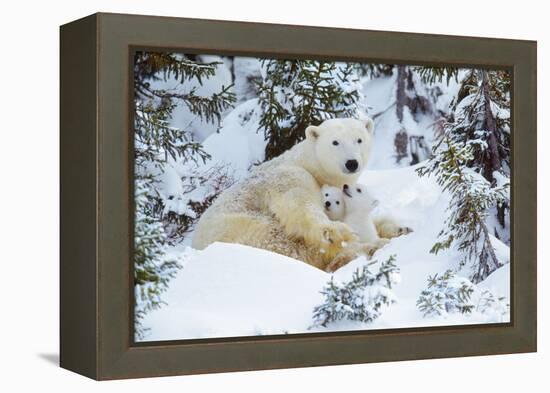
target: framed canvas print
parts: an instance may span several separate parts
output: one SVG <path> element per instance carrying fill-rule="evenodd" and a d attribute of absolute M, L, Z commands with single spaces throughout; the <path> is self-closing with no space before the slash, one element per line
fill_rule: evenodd
<path fill-rule="evenodd" d="M 61 366 L 96 379 L 107 379 L 536 351 L 536 160 L 536 43 L 528 41 L 443 36 L 111 14 L 96 14 L 61 27 Z"/>

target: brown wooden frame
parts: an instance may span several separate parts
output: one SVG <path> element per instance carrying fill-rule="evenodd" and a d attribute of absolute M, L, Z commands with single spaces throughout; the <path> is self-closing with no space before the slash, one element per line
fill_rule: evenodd
<path fill-rule="evenodd" d="M 63 367 L 96 379 L 107 379 L 358 363 L 526 352 L 536 351 L 537 306 L 536 301 L 536 42 L 527 41 L 263 24 L 99 13 L 61 26 L 61 202 L 60 323 L 61 329 L 60 362 Z M 132 262 L 133 204 L 131 114 L 131 55 L 136 48 L 187 52 L 295 58 L 315 58 L 388 63 L 446 65 L 510 69 L 513 75 L 512 114 L 512 173 L 511 324 L 502 324 L 442 327 L 194 340 L 134 344 L 132 332 Z"/>

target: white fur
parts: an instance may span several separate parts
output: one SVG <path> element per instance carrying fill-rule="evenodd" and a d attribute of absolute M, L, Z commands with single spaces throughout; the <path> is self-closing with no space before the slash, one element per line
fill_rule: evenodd
<path fill-rule="evenodd" d="M 326 184 L 340 187 L 347 182 L 340 180 L 336 182 L 334 180 L 347 178 L 356 180 L 360 172 L 365 168 L 370 151 L 372 140 L 373 121 L 369 119 L 362 121 L 351 119 L 331 119 L 325 121 L 319 126 L 309 126 L 306 130 L 306 140 L 311 140 L 315 142 L 312 146 L 314 150 L 313 153 L 315 155 L 320 166 L 320 170 L 328 175 L 328 181 L 320 182 L 320 184 Z M 346 161 L 354 160 L 358 162 L 358 168 L 353 172 L 346 168 Z M 354 180 L 348 183 L 355 183 Z"/>
<path fill-rule="evenodd" d="M 343 193 L 341 188 L 334 187 L 324 184 L 321 189 L 321 195 L 324 208 L 327 215 L 331 220 L 336 221 L 343 221 L 345 216 L 344 197 Z"/>
<path fill-rule="evenodd" d="M 343 192 L 344 196 L 345 212 L 344 222 L 350 226 L 358 236 L 360 241 L 369 244 L 374 245 L 378 244 L 380 240 L 372 216 L 373 209 L 378 205 L 378 201 L 368 192 L 365 186 L 358 184 L 353 184 L 345 187 Z"/>
<path fill-rule="evenodd" d="M 345 244 L 356 239 L 350 227 L 342 222 L 332 221 L 326 216 L 320 195 L 322 184 L 340 188 L 345 184 L 354 184 L 367 162 L 372 141 L 373 120 L 330 119 L 317 126 L 309 126 L 306 130 L 306 139 L 278 157 L 257 167 L 247 179 L 223 192 L 201 217 L 194 232 L 193 247 L 201 249 L 216 241 L 240 243 L 280 253 L 306 262 L 323 269 L 343 249 Z M 356 160 L 358 164 L 354 172 L 345 167 L 347 160 Z"/>

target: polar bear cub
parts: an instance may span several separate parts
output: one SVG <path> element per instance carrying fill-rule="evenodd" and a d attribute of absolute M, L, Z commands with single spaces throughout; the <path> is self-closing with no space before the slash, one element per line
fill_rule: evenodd
<path fill-rule="evenodd" d="M 388 240 L 379 237 L 372 215 L 373 210 L 379 203 L 367 190 L 365 186 L 358 184 L 350 185 L 344 184 L 342 192 L 344 197 L 345 214 L 343 222 L 349 225 L 358 236 L 360 241 L 378 248 L 386 244 Z"/>
<path fill-rule="evenodd" d="M 323 185 L 321 188 L 322 200 L 325 213 L 331 221 L 343 221 L 345 217 L 344 196 L 342 189 L 335 187 L 327 185 Z"/>
<path fill-rule="evenodd" d="M 326 185 L 322 186 L 321 190 L 325 212 L 330 219 L 334 221 L 341 221 L 349 225 L 358 236 L 360 242 L 369 244 L 376 248 L 380 247 L 387 243 L 387 239 L 381 239 L 378 235 L 374 221 L 371 213 L 379 203 L 368 191 L 365 186 L 357 184 L 350 186 L 345 184 L 342 189 Z"/>

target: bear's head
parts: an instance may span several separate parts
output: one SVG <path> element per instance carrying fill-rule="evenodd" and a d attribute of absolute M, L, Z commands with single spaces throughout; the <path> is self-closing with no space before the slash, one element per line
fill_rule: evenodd
<path fill-rule="evenodd" d="M 343 221 L 345 214 L 344 207 L 343 192 L 340 188 L 327 185 L 323 185 L 321 188 L 323 206 L 326 214 L 331 220 L 335 221 Z"/>
<path fill-rule="evenodd" d="M 360 173 L 366 166 L 372 142 L 374 123 L 370 118 L 361 120 L 346 118 L 344 119 L 332 119 L 326 120 L 318 126 L 308 126 L 306 130 L 306 141 L 312 144 L 318 164 L 326 175 L 332 179 L 331 185 L 340 185 L 344 183 L 355 183 Z"/>
<path fill-rule="evenodd" d="M 379 205 L 379 201 L 374 198 L 367 190 L 366 186 L 357 183 L 352 185 L 344 184 L 343 189 L 345 212 L 351 214 L 355 214 L 368 215 L 373 209 Z"/>

